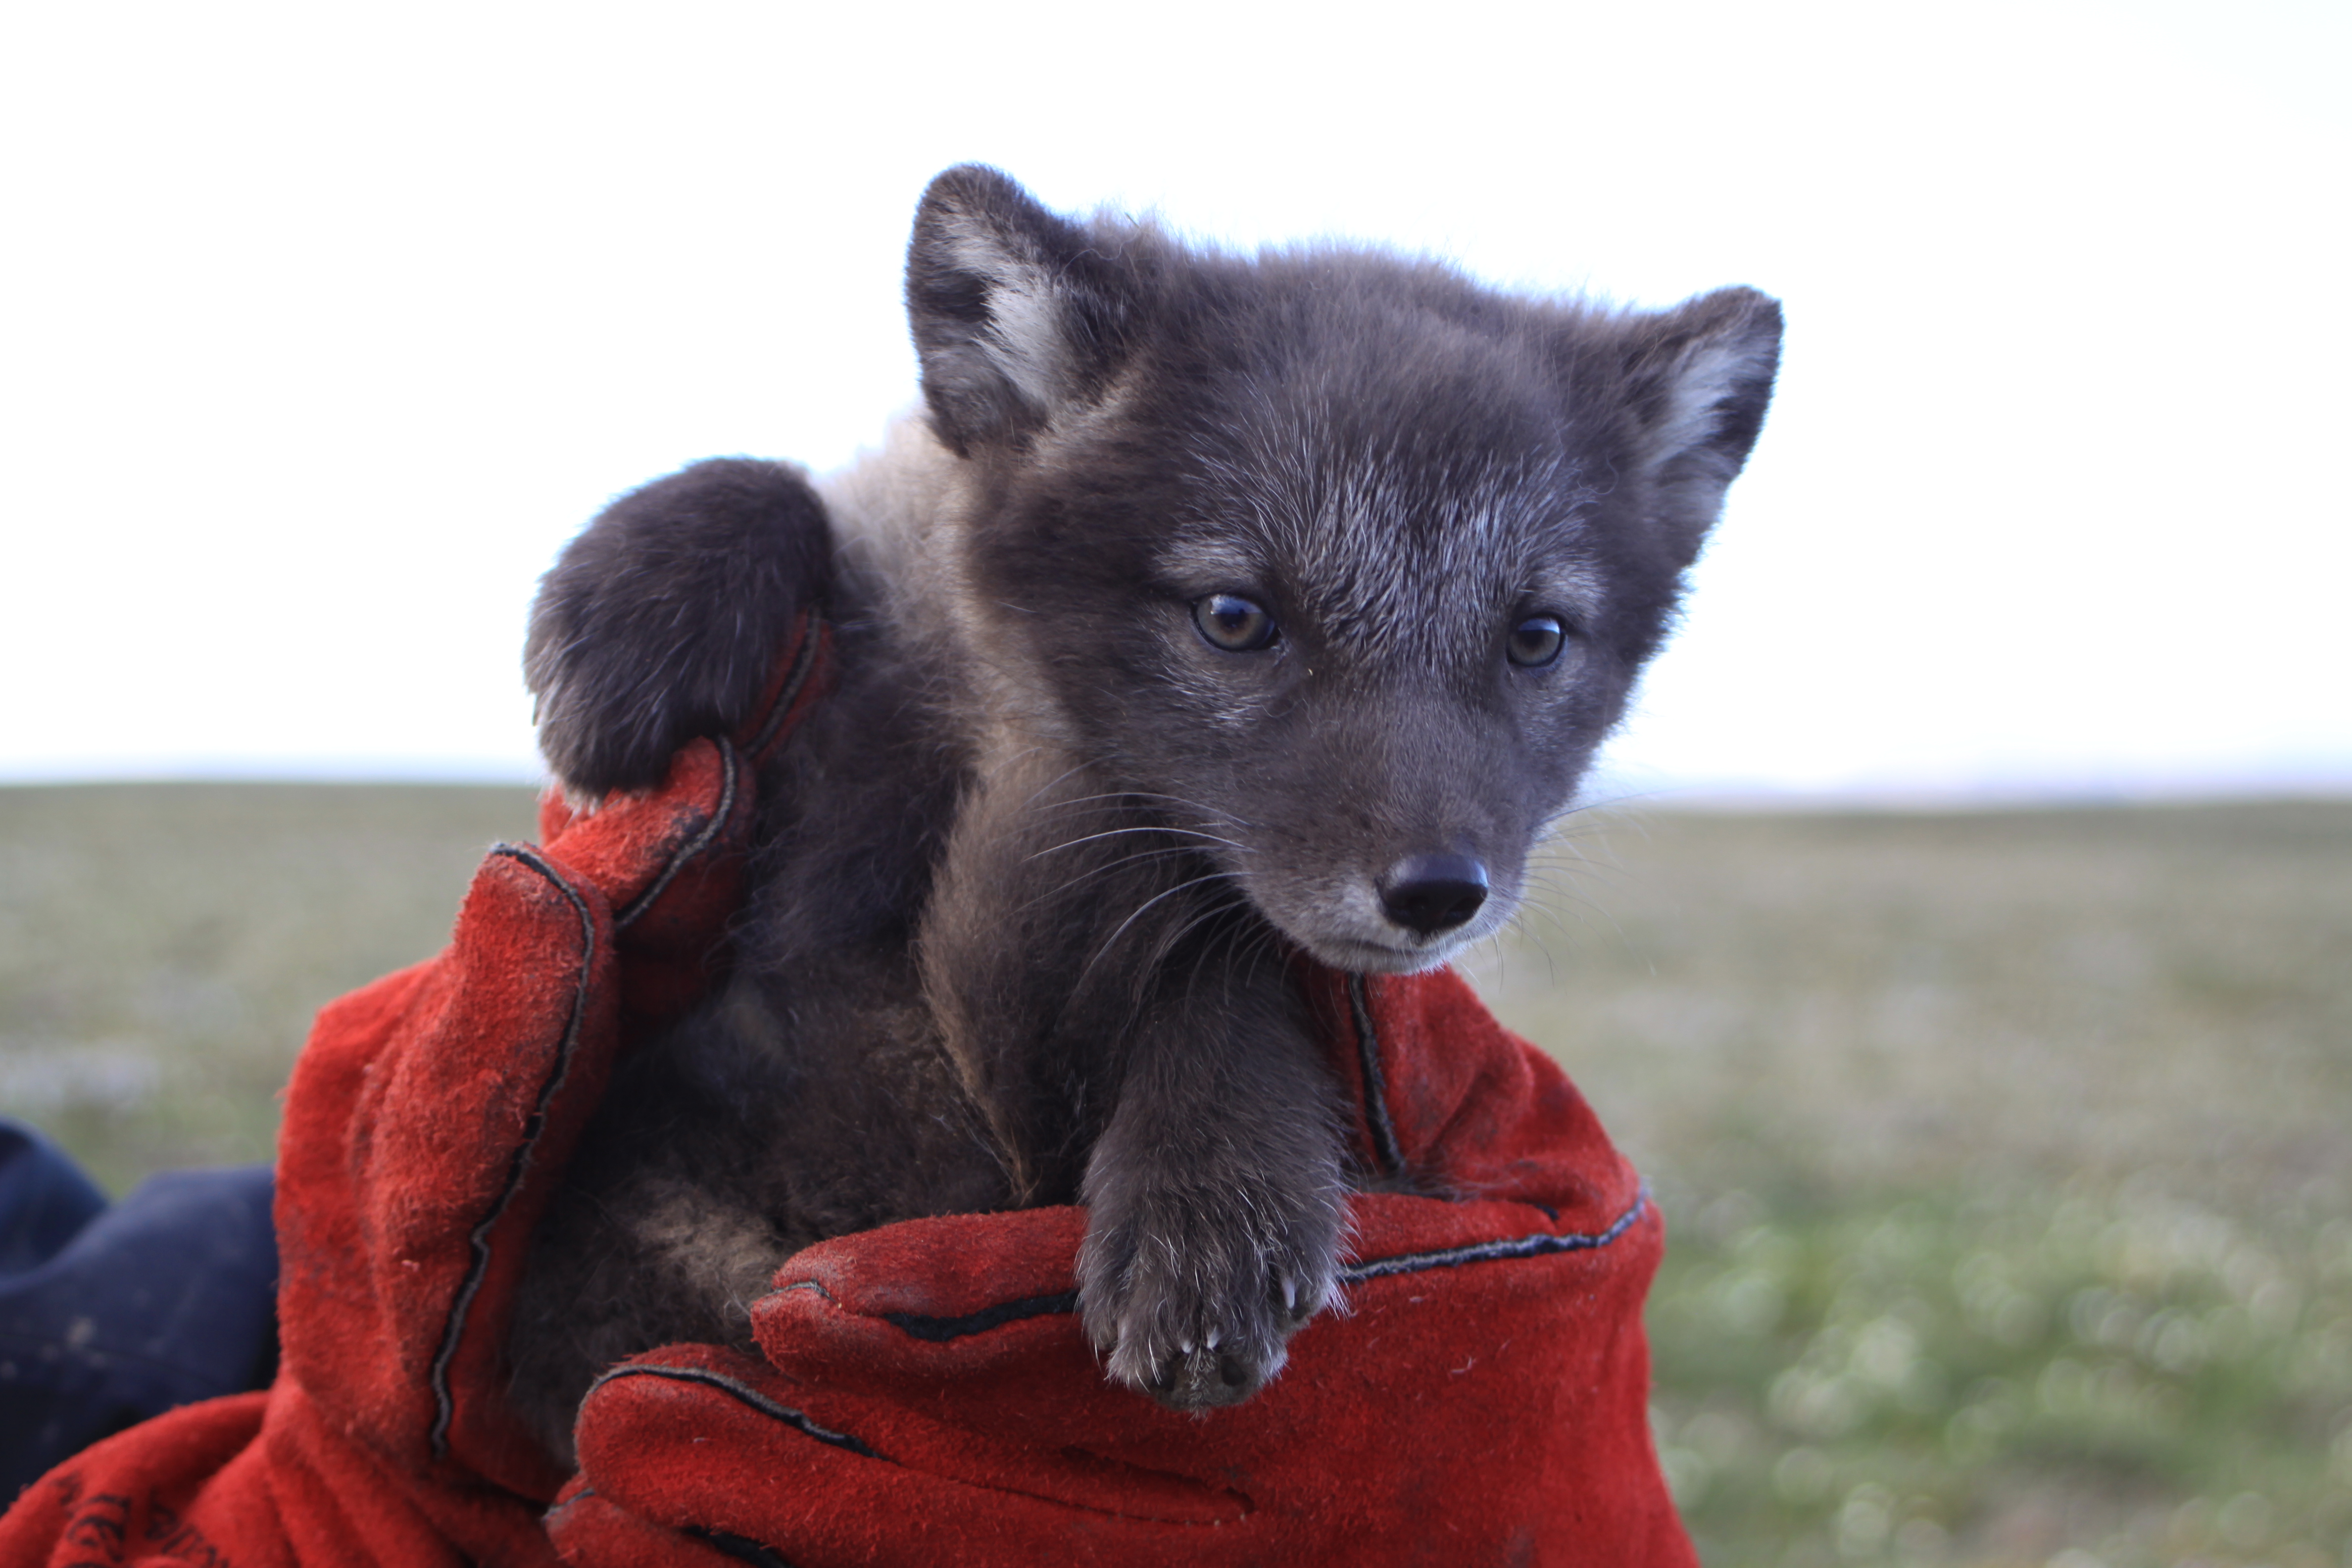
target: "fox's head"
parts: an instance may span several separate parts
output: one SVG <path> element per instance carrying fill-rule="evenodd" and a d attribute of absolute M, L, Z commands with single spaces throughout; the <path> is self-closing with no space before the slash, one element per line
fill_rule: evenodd
<path fill-rule="evenodd" d="M 1428 968 L 1505 923 L 1521 899 L 1531 848 L 1561 811 L 1668 625 L 1688 568 L 1759 433 L 1778 364 L 1780 307 L 1755 290 L 1727 289 L 1660 313 L 1633 313 L 1488 291 L 1441 265 L 1332 247 L 1233 257 L 1192 251 L 1147 224 L 1058 217 L 994 170 L 963 166 L 939 176 L 922 200 L 910 248 L 907 289 L 931 431 L 961 461 L 956 564 L 984 657 L 1010 672 L 1029 720 L 1108 781 L 1185 828 L 1274 924 L 1318 959 L 1353 972 Z"/>

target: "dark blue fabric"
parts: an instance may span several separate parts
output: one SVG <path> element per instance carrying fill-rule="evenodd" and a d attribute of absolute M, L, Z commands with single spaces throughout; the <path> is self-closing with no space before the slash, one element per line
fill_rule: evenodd
<path fill-rule="evenodd" d="M 0 1119 L 0 1507 L 47 1469 L 89 1444 L 173 1406 L 265 1384 L 274 1371 L 276 1250 L 271 1221 L 272 1172 L 264 1165 L 155 1175 L 113 1207 L 63 1152 L 27 1127 Z"/>
<path fill-rule="evenodd" d="M 55 1255 L 107 1205 L 105 1194 L 63 1152 L 30 1127 L 0 1119 L 0 1281 L 36 1268 Z"/>

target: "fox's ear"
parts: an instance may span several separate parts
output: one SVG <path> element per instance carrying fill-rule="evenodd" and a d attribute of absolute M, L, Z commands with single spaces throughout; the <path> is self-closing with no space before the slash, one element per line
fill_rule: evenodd
<path fill-rule="evenodd" d="M 1624 342 L 1626 389 L 1635 425 L 1636 459 L 1648 477 L 1659 520 L 1685 562 L 1695 558 L 1705 534 L 1719 514 L 1726 489 L 1743 467 L 1761 428 L 1779 364 L 1783 317 L 1778 301 L 1752 289 L 1730 288 L 1706 294 L 1664 312 L 1634 319 Z"/>
<path fill-rule="evenodd" d="M 919 203 L 908 251 L 906 292 L 924 395 L 935 432 L 961 456 L 987 447 L 1019 447 L 1064 411 L 1097 398 L 1124 355 L 1135 310 L 1134 280 L 1087 230 L 1041 207 L 1020 185 L 992 168 L 964 164 L 938 175 Z"/>

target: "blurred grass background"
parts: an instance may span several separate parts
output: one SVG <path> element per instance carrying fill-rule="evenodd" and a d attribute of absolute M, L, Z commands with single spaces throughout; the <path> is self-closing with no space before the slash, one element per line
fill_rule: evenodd
<path fill-rule="evenodd" d="M 1557 1054 L 1655 1184 L 1672 1235 L 1649 1314 L 1658 1375 L 1654 1420 L 1667 1470 L 1709 1565 L 1867 1563 L 2110 1568 L 2191 1563 L 2352 1568 L 2352 802 L 1959 814 L 1595 814 L 1576 819 L 1548 864 L 1545 907 L 1472 966 L 1500 1014 Z M 118 1194 L 155 1169 L 268 1157 L 285 1073 L 320 1003 L 437 949 L 484 847 L 534 832 L 526 789 L 266 784 L 0 788 L 0 1109 L 48 1129 Z"/>

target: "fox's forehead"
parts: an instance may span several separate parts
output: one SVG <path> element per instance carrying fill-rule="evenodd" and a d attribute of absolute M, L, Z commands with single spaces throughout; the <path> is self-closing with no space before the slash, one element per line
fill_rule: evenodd
<path fill-rule="evenodd" d="M 1587 537 L 1587 510 L 1595 494 L 1577 461 L 1556 444 L 1517 449 L 1318 439 L 1310 427 L 1294 426 L 1278 445 L 1250 441 L 1194 452 L 1193 505 L 1173 522 L 1156 553 L 1157 570 L 1170 584 L 1196 593 L 1221 590 L 1265 595 L 1294 620 L 1303 616 L 1322 641 L 1379 647 L 1461 643 L 1463 653 L 1484 658 L 1499 616 L 1535 606 L 1589 619 L 1602 590 L 1600 565 Z"/>
<path fill-rule="evenodd" d="M 1167 396 L 1167 437 L 1181 466 L 1187 500 L 1161 551 L 1160 568 L 1194 585 L 1254 586 L 1282 596 L 1334 639 L 1405 631 L 1435 616 L 1476 622 L 1533 601 L 1571 614 L 1584 609 L 1600 587 L 1587 519 L 1612 464 L 1575 429 L 1539 313 L 1502 308 L 1477 322 L 1438 312 L 1385 286 L 1416 282 L 1413 273 L 1371 269 L 1348 278 L 1363 288 L 1270 289 L 1255 301 L 1286 331 L 1238 311 L 1246 326 L 1213 348 L 1194 342 L 1185 391 Z"/>

